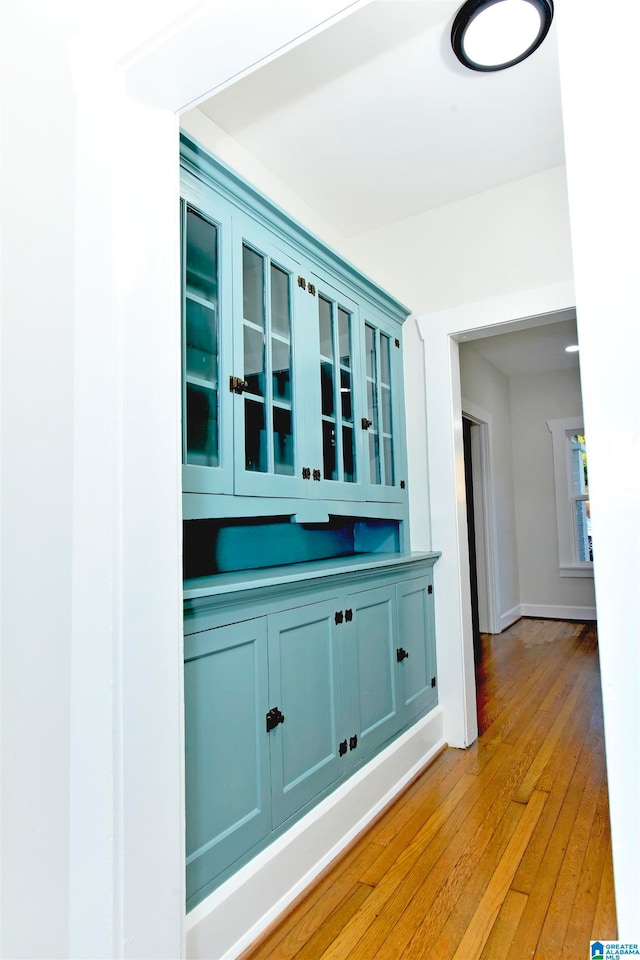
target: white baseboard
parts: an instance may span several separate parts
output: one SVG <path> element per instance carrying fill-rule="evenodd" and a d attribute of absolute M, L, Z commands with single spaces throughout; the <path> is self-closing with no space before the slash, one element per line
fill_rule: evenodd
<path fill-rule="evenodd" d="M 437 707 L 337 789 L 290 829 L 190 912 L 186 918 L 187 946 L 186 956 L 190 960 L 235 960 L 296 898 L 322 871 L 437 754 L 444 747 L 442 709 Z"/>
<path fill-rule="evenodd" d="M 500 633 L 505 630 L 523 616 L 521 605 L 518 605 L 505 613 L 501 614 L 499 618 Z"/>
<path fill-rule="evenodd" d="M 520 608 L 522 616 L 541 618 L 580 621 L 588 621 L 597 619 L 596 608 L 591 606 L 576 606 L 554 605 L 530 604 L 521 604 Z"/>

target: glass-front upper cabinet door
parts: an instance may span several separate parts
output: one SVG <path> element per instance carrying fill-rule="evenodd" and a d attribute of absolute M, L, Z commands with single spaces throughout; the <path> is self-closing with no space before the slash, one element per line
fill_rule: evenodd
<path fill-rule="evenodd" d="M 295 326 L 298 268 L 287 252 L 273 246 L 273 242 L 257 224 L 237 218 L 235 242 L 236 263 L 234 301 L 235 325 L 234 374 L 231 384 L 235 397 L 236 434 L 235 445 L 236 468 L 235 493 L 255 496 L 306 497 L 301 464 L 299 425 L 301 421 L 302 387 L 296 360 L 296 335 Z"/>
<path fill-rule="evenodd" d="M 181 202 L 183 415 L 182 433 L 183 455 L 183 488 L 185 493 L 209 493 L 232 492 L 231 435 L 228 420 L 230 409 L 224 386 L 225 357 L 222 349 L 225 336 L 221 326 L 221 309 L 230 293 L 228 271 L 229 267 L 221 261 L 229 259 L 226 247 L 230 238 L 229 222 L 220 217 L 221 210 L 198 187 L 183 183 L 183 198 Z"/>
<path fill-rule="evenodd" d="M 399 462 L 399 455 L 403 448 L 404 437 L 399 436 L 402 430 L 398 392 L 402 387 L 401 372 L 400 343 L 391 330 L 386 330 L 367 318 L 364 325 L 365 376 L 366 390 L 366 414 L 362 421 L 366 440 L 366 482 L 368 486 L 367 500 L 400 501 L 404 499 L 406 485 L 401 474 L 404 468 L 403 461 Z"/>
<path fill-rule="evenodd" d="M 313 496 L 329 499 L 355 499 L 362 496 L 361 477 L 361 441 L 357 418 L 356 383 L 358 360 L 360 353 L 358 335 L 358 305 L 343 292 L 316 275 L 312 275 L 312 288 L 315 301 L 315 332 L 318 344 L 317 367 L 309 373 L 315 379 L 320 400 L 316 419 L 319 423 L 319 441 L 314 459 L 312 477 L 321 481 L 313 486 Z"/>

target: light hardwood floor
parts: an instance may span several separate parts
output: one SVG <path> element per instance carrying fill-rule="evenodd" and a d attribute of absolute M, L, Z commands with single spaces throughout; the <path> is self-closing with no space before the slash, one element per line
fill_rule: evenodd
<path fill-rule="evenodd" d="M 243 960 L 427 960 L 585 960 L 589 955 L 589 939 L 616 939 L 616 926 L 596 631 L 593 624 L 523 619 L 498 637 L 483 636 L 483 657 L 477 670 L 479 739 L 468 751 L 446 749 L 292 909 L 286 917 L 243 955 Z"/>

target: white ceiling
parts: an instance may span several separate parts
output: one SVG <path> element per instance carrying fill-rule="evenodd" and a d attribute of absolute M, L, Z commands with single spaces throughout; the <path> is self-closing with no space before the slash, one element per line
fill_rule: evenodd
<path fill-rule="evenodd" d="M 537 52 L 528 60 L 500 73 L 478 73 L 467 70 L 456 60 L 449 43 L 450 29 L 461 0 L 375 0 L 204 102 L 199 108 L 347 238 L 565 163 L 555 26 Z M 564 346 L 576 341 L 575 320 L 565 321 L 474 340 L 473 347 L 507 376 L 577 367 L 577 355 L 564 353 Z"/>
<path fill-rule="evenodd" d="M 576 319 L 566 319 L 561 321 L 481 338 L 469 338 L 469 345 L 505 375 L 509 377 L 525 374 L 537 374 L 559 370 L 576 369 L 579 365 L 579 353 L 566 353 L 565 347 L 578 343 Z"/>
<path fill-rule="evenodd" d="M 448 43 L 451 25 L 459 0 L 373 0 L 369 4 L 201 104 L 201 109 L 343 234 L 346 238 L 564 163 L 562 119 L 554 26 L 539 50 L 526 61 L 504 72 L 479 73 L 466 70 L 456 59 Z"/>

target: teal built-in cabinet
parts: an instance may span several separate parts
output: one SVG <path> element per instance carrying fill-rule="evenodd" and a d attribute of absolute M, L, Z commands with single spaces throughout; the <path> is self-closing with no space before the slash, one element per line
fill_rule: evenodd
<path fill-rule="evenodd" d="M 432 571 L 439 553 L 410 553 L 407 542 L 408 502 L 402 368 L 402 323 L 409 312 L 191 139 L 181 137 L 181 202 L 185 696 L 187 899 L 191 908 L 437 702 Z"/>

